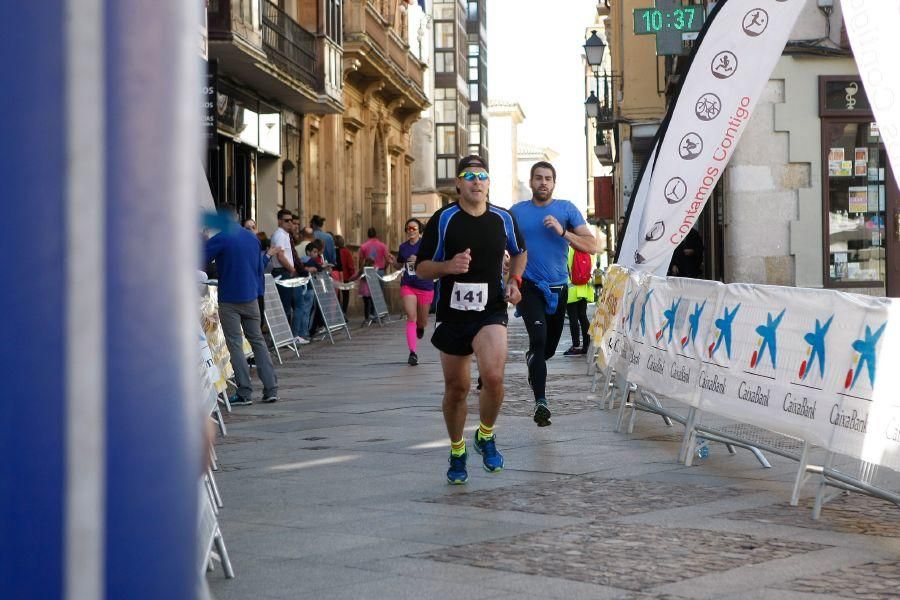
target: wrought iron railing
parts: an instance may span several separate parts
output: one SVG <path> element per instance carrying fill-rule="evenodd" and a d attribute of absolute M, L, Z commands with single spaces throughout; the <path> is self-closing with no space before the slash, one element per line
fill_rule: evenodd
<path fill-rule="evenodd" d="M 283 11 L 269 1 L 262 1 L 262 30 L 264 47 L 270 59 L 292 75 L 305 81 L 318 89 L 317 65 L 315 35 L 306 30 L 302 27 Z"/>

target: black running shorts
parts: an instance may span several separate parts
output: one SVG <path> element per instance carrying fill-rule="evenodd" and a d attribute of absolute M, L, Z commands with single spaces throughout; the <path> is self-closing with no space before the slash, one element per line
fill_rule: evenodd
<path fill-rule="evenodd" d="M 443 353 L 459 356 L 468 356 L 474 352 L 472 345 L 474 338 L 483 327 L 490 325 L 501 325 L 506 327 L 508 322 L 508 312 L 491 311 L 481 315 L 479 319 L 468 320 L 461 322 L 442 322 L 437 325 L 431 339 L 432 344 Z"/>

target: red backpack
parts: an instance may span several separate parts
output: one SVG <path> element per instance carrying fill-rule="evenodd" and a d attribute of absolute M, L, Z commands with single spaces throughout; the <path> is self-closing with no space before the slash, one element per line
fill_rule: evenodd
<path fill-rule="evenodd" d="M 585 252 L 576 249 L 574 251 L 571 269 L 571 280 L 574 285 L 583 285 L 591 282 L 593 268 L 592 264 L 591 255 Z"/>

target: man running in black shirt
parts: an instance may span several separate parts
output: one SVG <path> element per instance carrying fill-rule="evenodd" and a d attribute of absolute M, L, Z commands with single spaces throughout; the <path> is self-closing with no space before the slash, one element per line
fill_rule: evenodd
<path fill-rule="evenodd" d="M 474 352 L 483 384 L 479 398 L 480 424 L 474 440 L 474 449 L 482 455 L 484 468 L 489 472 L 499 472 L 503 467 L 503 457 L 497 450 L 493 429 L 504 395 L 503 381 L 507 349 L 507 302 L 517 304 L 521 297 L 519 288 L 526 261 L 525 247 L 514 218 L 507 210 L 490 205 L 487 200 L 489 181 L 486 161 L 475 155 L 465 157 L 458 162 L 456 186 L 461 199 L 435 212 L 427 224 L 417 258 L 416 272 L 419 277 L 427 279 L 441 278 L 437 287 L 437 324 L 432 339 L 433 345 L 440 350 L 445 386 L 442 408 L 451 443 L 450 467 L 447 473 L 448 483 L 463 484 L 468 480 L 464 429 L 467 412 L 466 398 L 470 387 L 470 361 Z M 509 279 L 504 287 L 502 279 L 504 250 L 511 255 Z"/>

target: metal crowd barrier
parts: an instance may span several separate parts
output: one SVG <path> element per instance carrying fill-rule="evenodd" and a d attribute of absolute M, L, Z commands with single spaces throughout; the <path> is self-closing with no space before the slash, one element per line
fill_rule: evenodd
<path fill-rule="evenodd" d="M 730 454 L 735 454 L 735 447 L 743 448 L 751 452 L 763 468 L 772 468 L 764 453 L 773 454 L 799 462 L 789 503 L 798 506 L 803 485 L 812 479 L 816 480 L 815 497 L 812 514 L 813 519 L 818 519 L 825 504 L 846 492 L 861 493 L 900 505 L 900 495 L 891 489 L 900 489 L 900 474 L 877 465 L 832 452 L 825 452 L 821 464 L 811 463 L 811 453 L 817 448 L 805 440 L 729 419 L 663 398 L 630 382 L 611 368 L 601 370 L 593 367 L 591 392 L 600 387 L 599 406 L 601 410 L 611 410 L 618 406 L 615 432 L 633 433 L 637 411 L 659 415 L 668 427 L 675 421 L 685 426 L 678 461 L 691 467 L 697 450 L 703 445 L 715 442 L 724 445 Z"/>

